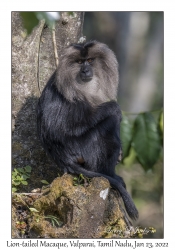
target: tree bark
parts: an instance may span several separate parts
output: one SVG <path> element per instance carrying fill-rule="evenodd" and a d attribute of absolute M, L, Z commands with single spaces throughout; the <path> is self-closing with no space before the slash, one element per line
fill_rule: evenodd
<path fill-rule="evenodd" d="M 36 123 L 36 107 L 38 99 L 46 83 L 56 68 L 56 57 L 55 52 L 58 51 L 58 60 L 63 48 L 71 43 L 76 43 L 82 35 L 84 12 L 73 12 L 73 15 L 70 15 L 66 12 L 60 12 L 61 17 L 60 20 L 56 23 L 55 30 L 50 30 L 45 24 L 44 20 L 40 21 L 39 25 L 35 27 L 31 34 L 27 36 L 22 24 L 22 21 L 19 12 L 12 12 L 12 128 L 13 132 L 12 137 L 12 164 L 13 168 L 22 167 L 29 165 L 32 167 L 31 179 L 29 185 L 22 187 L 23 191 L 29 191 L 33 188 L 41 186 L 40 180 L 44 179 L 50 182 L 56 177 L 58 176 L 58 167 L 51 161 L 42 148 L 37 136 Z"/>
<path fill-rule="evenodd" d="M 13 194 L 12 238 L 20 238 L 21 236 L 31 238 L 116 238 L 131 237 L 133 233 L 130 227 L 131 224 L 127 221 L 120 203 L 118 195 L 116 190 L 110 190 L 110 186 L 108 180 L 102 177 L 93 178 L 88 185 L 75 185 L 73 177 L 70 175 L 66 174 L 61 177 L 56 177 L 49 187 L 40 193 L 20 194 Z"/>

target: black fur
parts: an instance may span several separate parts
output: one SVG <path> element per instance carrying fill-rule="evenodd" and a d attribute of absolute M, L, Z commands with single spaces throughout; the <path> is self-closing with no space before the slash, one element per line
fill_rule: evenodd
<path fill-rule="evenodd" d="M 71 45 L 75 47 L 73 48 L 80 50 L 81 56 L 83 57 L 87 57 L 88 55 L 88 49 L 94 46 L 94 41 L 89 41 L 91 42 L 88 42 L 84 44 L 73 44 Z"/>
<path fill-rule="evenodd" d="M 137 219 L 138 215 L 138 212 L 129 194 L 127 193 L 125 184 L 122 178 L 115 174 L 115 169 L 119 156 L 121 147 L 120 136 L 120 131 L 121 113 L 119 105 L 114 101 L 105 102 L 96 107 L 92 107 L 87 101 L 81 101 L 69 102 L 58 90 L 56 84 L 56 73 L 54 73 L 44 89 L 38 103 L 38 133 L 44 149 L 51 155 L 53 159 L 63 171 L 79 174 L 81 173 L 88 177 L 102 176 L 108 179 L 112 187 L 118 190 L 123 199 L 127 212 L 132 219 Z M 83 161 L 79 161 L 78 159 L 83 159 Z"/>

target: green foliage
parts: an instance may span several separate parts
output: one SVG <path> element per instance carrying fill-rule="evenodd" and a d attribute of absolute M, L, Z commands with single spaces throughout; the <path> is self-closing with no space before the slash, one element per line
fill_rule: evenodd
<path fill-rule="evenodd" d="M 83 176 L 83 174 L 81 174 L 77 177 L 74 177 L 73 180 L 73 185 L 75 186 L 82 185 L 83 186 L 89 183 L 90 181 L 90 179 L 86 177 Z"/>
<path fill-rule="evenodd" d="M 132 138 L 133 134 L 133 124 L 128 118 L 126 115 L 123 115 L 121 125 L 121 136 L 122 140 L 123 144 L 122 142 L 123 158 L 124 158 L 128 156 L 131 145 Z"/>
<path fill-rule="evenodd" d="M 163 127 L 164 122 L 163 111 L 162 111 L 159 116 L 159 120 L 158 129 L 160 133 L 161 140 L 162 146 L 163 144 L 163 131 L 164 127 L 163 129 L 164 125 Z"/>
<path fill-rule="evenodd" d="M 18 186 L 22 184 L 23 185 L 28 185 L 27 179 L 30 178 L 31 171 L 31 167 L 29 166 L 27 166 L 23 168 L 15 168 L 12 172 L 12 192 L 16 192 L 18 190 Z"/>
<path fill-rule="evenodd" d="M 44 218 L 49 219 L 50 219 L 53 227 L 56 227 L 56 223 L 59 228 L 62 224 L 62 223 L 58 221 L 58 218 L 52 215 L 46 215 L 48 216 L 44 216 Z"/>
<path fill-rule="evenodd" d="M 153 115 L 149 112 L 141 113 L 136 116 L 135 120 L 130 120 L 124 113 L 123 118 L 121 125 L 121 137 L 123 153 L 123 162 L 124 164 L 132 161 L 136 159 L 138 160 L 145 170 L 151 169 L 156 162 L 159 158 L 161 150 L 161 134 L 163 130 L 163 113 L 161 110 L 159 117 L 156 121 Z"/>
<path fill-rule="evenodd" d="M 157 129 L 157 125 L 151 113 L 144 113 L 138 115 L 135 121 L 134 127 L 135 127 L 134 131 L 133 140 L 132 146 L 133 146 L 137 154 L 137 157 L 139 161 L 146 170 L 153 166 L 155 164 L 159 157 L 160 153 L 160 136 Z"/>
<path fill-rule="evenodd" d="M 28 207 L 31 212 L 35 212 L 37 213 L 40 212 L 36 209 L 31 207 L 31 208 Z"/>
<path fill-rule="evenodd" d="M 163 110 L 160 114 L 159 119 L 159 124 L 161 132 L 163 133 Z"/>
<path fill-rule="evenodd" d="M 41 184 L 42 183 L 46 185 L 49 185 L 49 183 L 45 180 L 41 180 Z"/>
<path fill-rule="evenodd" d="M 72 12 L 68 12 L 68 13 L 70 16 L 74 16 L 74 12 L 70 11 Z"/>
<path fill-rule="evenodd" d="M 23 20 L 23 24 L 25 29 L 26 29 L 28 34 L 30 34 L 35 26 L 37 26 L 39 22 L 38 18 L 36 17 L 36 13 L 34 12 L 20 12 L 20 14 Z"/>
<path fill-rule="evenodd" d="M 26 29 L 28 34 L 30 34 L 32 31 L 34 27 L 38 25 L 39 21 L 40 20 L 44 19 L 47 26 L 51 28 L 53 28 L 55 24 L 56 21 L 59 20 L 60 17 L 59 12 L 20 12 L 20 14 L 23 20 L 23 24 L 25 29 Z"/>

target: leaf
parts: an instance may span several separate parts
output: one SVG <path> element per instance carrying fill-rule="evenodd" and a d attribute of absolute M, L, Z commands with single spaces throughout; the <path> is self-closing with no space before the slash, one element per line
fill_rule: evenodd
<path fill-rule="evenodd" d="M 25 170 L 23 168 L 19 168 L 17 169 L 19 174 L 21 174 L 25 173 Z"/>
<path fill-rule="evenodd" d="M 161 141 L 162 146 L 163 144 L 163 139 L 164 133 L 163 135 L 164 127 L 163 129 L 164 125 L 163 111 L 161 111 L 158 119 L 158 132 L 159 130 Z"/>
<path fill-rule="evenodd" d="M 28 185 L 28 182 L 27 181 L 23 181 L 22 179 L 21 183 L 24 185 Z"/>
<path fill-rule="evenodd" d="M 54 226 L 55 228 L 55 224 L 54 220 L 51 220 L 53 228 Z"/>
<path fill-rule="evenodd" d="M 80 174 L 79 176 L 81 180 L 82 178 L 84 181 L 85 177 L 82 175 L 84 174 Z"/>
<path fill-rule="evenodd" d="M 74 13 L 70 11 L 68 13 L 69 15 L 74 16 Z"/>
<path fill-rule="evenodd" d="M 127 157 L 129 155 L 129 151 L 131 146 L 131 142 L 133 134 L 133 125 L 131 121 L 126 117 L 128 116 L 123 115 L 122 118 L 122 120 L 120 129 L 121 133 L 120 131 L 122 145 L 123 159 Z"/>
<path fill-rule="evenodd" d="M 38 217 L 36 220 L 37 224 L 40 220 Z"/>
<path fill-rule="evenodd" d="M 60 15 L 59 12 L 36 12 L 36 17 L 40 20 L 45 19 L 46 24 L 51 28 L 54 26 L 55 22 L 56 21 L 60 19 Z"/>
<path fill-rule="evenodd" d="M 26 172 L 30 173 L 32 169 L 31 166 L 26 166 L 25 169 Z"/>
<path fill-rule="evenodd" d="M 160 114 L 159 121 L 159 126 L 162 133 L 163 133 L 163 110 Z"/>
<path fill-rule="evenodd" d="M 12 171 L 12 177 L 16 177 L 18 173 L 16 172 L 18 171 Z"/>
<path fill-rule="evenodd" d="M 12 186 L 12 191 L 13 193 L 17 191 L 17 188 L 13 187 Z"/>
<path fill-rule="evenodd" d="M 23 24 L 25 29 L 26 29 L 28 34 L 30 34 L 35 26 L 37 26 L 39 22 L 38 18 L 36 16 L 35 12 L 20 12 L 20 14 L 23 20 Z"/>
<path fill-rule="evenodd" d="M 151 114 L 151 113 L 146 112 L 148 113 L 143 113 L 138 115 L 135 121 L 134 126 L 134 132 L 133 141 L 132 145 L 135 150 L 137 154 L 137 157 L 139 161 L 147 171 L 149 169 L 154 165 L 158 158 L 160 153 L 160 138 L 155 120 Z"/>
<path fill-rule="evenodd" d="M 130 148 L 128 156 L 123 159 L 123 164 L 127 166 L 131 166 L 134 162 L 136 158 L 136 153 L 133 147 L 131 145 L 131 148 Z"/>
<path fill-rule="evenodd" d="M 14 186 L 19 185 L 22 183 L 20 181 L 14 180 L 13 181 L 13 185 L 16 185 Z"/>
<path fill-rule="evenodd" d="M 20 179 L 25 180 L 29 178 L 29 176 L 25 174 L 20 177 L 22 178 Z"/>
<path fill-rule="evenodd" d="M 41 180 L 41 183 L 48 185 L 50 184 L 45 180 Z"/>
<path fill-rule="evenodd" d="M 17 175 L 16 178 L 16 180 L 21 181 L 22 180 L 21 176 Z"/>
<path fill-rule="evenodd" d="M 50 215 L 44 217 L 47 219 L 51 219 L 52 225 L 55 226 L 55 221 L 59 227 L 60 226 L 60 222 L 58 221 L 57 217 Z"/>
<path fill-rule="evenodd" d="M 33 212 L 39 212 L 37 209 L 33 208 L 29 208 L 30 211 Z"/>

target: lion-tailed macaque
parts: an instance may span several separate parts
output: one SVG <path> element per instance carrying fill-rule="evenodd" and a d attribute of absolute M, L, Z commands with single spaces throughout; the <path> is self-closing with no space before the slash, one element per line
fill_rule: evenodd
<path fill-rule="evenodd" d="M 62 171 L 77 174 L 81 173 L 88 177 L 93 177 L 102 176 L 108 179 L 112 187 L 118 190 L 123 200 L 127 212 L 131 219 L 138 219 L 138 212 L 130 196 L 126 190 L 126 186 L 122 178 L 115 174 L 115 167 L 121 157 L 120 123 L 122 118 L 120 108 L 116 100 L 119 77 L 117 60 L 113 52 L 105 44 L 95 41 L 91 41 L 83 44 L 74 44 L 65 49 L 59 60 L 59 65 L 57 69 L 51 77 L 44 89 L 39 100 L 38 107 L 38 134 L 44 148 L 57 164 Z"/>

